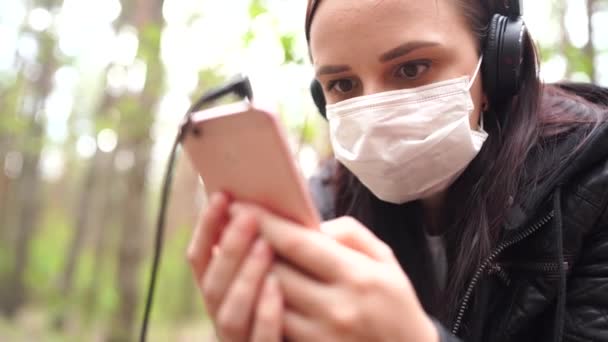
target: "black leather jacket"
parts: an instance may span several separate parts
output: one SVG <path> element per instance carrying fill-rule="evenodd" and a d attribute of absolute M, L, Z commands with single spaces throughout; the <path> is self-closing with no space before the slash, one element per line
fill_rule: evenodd
<path fill-rule="evenodd" d="M 530 192 L 526 203 L 512 208 L 504 236 L 491 255 L 474 274 L 460 306 L 458 318 L 449 328 L 437 323 L 443 342 L 464 340 L 471 341 L 608 341 L 608 123 L 603 123 L 562 169 L 558 176 L 547 180 Z M 331 217 L 328 199 L 329 193 L 320 193 L 318 185 L 313 194 L 325 217 Z M 563 143 L 564 151 L 571 151 L 582 140 L 575 134 L 571 134 Z"/>
<path fill-rule="evenodd" d="M 531 192 L 527 203 L 512 209 L 505 234 L 494 251 L 473 277 L 459 309 L 459 316 L 450 328 L 437 324 L 442 336 L 442 341 L 459 341 L 458 336 L 468 341 L 608 341 L 608 124 L 603 123 L 555 178 L 547 180 Z M 565 150 L 571 150 L 581 139 L 573 133 L 563 144 Z M 474 308 L 468 307 L 473 296 L 477 300 Z"/>

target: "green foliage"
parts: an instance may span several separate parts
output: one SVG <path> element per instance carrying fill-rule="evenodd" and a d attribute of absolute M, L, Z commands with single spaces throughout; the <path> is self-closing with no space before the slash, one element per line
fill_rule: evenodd
<path fill-rule="evenodd" d="M 301 58 L 297 58 L 295 53 L 296 49 L 295 43 L 296 41 L 296 37 L 294 33 L 287 33 L 278 37 L 279 40 L 284 52 L 284 63 L 287 64 L 292 63 L 303 64 L 304 60 Z M 249 15 L 251 19 L 254 19 L 260 15 L 270 12 L 262 0 L 251 0 L 249 10 Z M 245 46 L 249 46 L 255 38 L 255 33 L 251 26 L 242 38 Z"/>
<path fill-rule="evenodd" d="M 97 133 L 104 129 L 109 129 L 107 128 L 114 129 L 117 125 L 116 126 L 117 121 L 116 118 L 111 117 L 107 115 L 100 115 L 96 116 L 94 121 L 95 127 L 95 133 Z"/>
<path fill-rule="evenodd" d="M 254 40 L 255 36 L 254 32 L 250 29 L 244 34 L 243 38 L 243 42 L 245 46 L 246 46 L 250 45 L 253 40 Z"/>
<path fill-rule="evenodd" d="M 76 270 L 74 286 L 70 295 L 64 298 L 59 295 L 59 277 L 63 274 L 66 254 L 73 235 L 73 228 L 71 218 L 60 210 L 54 209 L 48 211 L 42 221 L 44 223 L 31 243 L 30 265 L 26 268 L 26 283 L 30 293 L 38 305 L 42 305 L 51 318 L 67 313 L 74 316 L 70 318 L 79 317 L 81 313 L 86 313 L 85 317 L 95 318 L 95 321 L 107 321 L 112 315 L 118 304 L 118 295 L 115 286 L 115 273 L 110 260 L 102 263 L 102 269 L 94 269 L 94 248 L 86 248 L 79 257 Z M 101 282 L 98 286 L 99 291 L 95 294 L 93 303 L 87 303 L 86 298 L 94 273 L 100 273 L 98 278 Z M 112 227 L 108 227 L 108 232 L 112 231 Z M 106 253 L 110 256 L 114 253 Z"/>
<path fill-rule="evenodd" d="M 24 116 L 19 115 L 23 93 L 25 92 L 26 83 L 23 75 L 18 75 L 13 79 L 8 81 L 12 82 L 0 92 L 0 135 L 11 135 L 18 136 L 24 134 L 28 127 L 28 122 Z"/>
<path fill-rule="evenodd" d="M 296 58 L 295 51 L 296 50 L 295 45 L 295 35 L 291 34 L 287 34 L 280 37 L 281 43 L 285 54 L 284 61 L 285 64 L 292 63 L 303 64 L 304 60 L 301 58 Z"/>
<path fill-rule="evenodd" d="M 118 306 L 119 302 L 118 290 L 115 286 L 116 271 L 114 267 L 115 263 L 106 259 L 101 261 L 101 269 L 95 269 L 94 266 L 96 262 L 93 248 L 87 248 L 81 255 L 78 261 L 78 265 L 75 278 L 74 291 L 74 296 L 71 301 L 83 311 L 87 314 L 87 317 L 105 321 L 110 319 Z M 94 294 L 93 303 L 88 303 L 89 287 L 96 285 L 99 292 Z M 97 278 L 101 284 L 92 284 L 92 279 L 95 279 L 95 273 L 101 274 Z M 117 227 L 112 226 L 108 233 L 115 231 Z M 108 255 L 114 255 L 117 253 L 108 253 Z M 82 305 L 84 304 L 90 304 L 90 306 Z"/>
<path fill-rule="evenodd" d="M 45 296 L 55 291 L 54 285 L 56 284 L 57 277 L 61 272 L 64 259 L 64 253 L 67 249 L 72 232 L 66 216 L 61 212 L 50 210 L 42 219 L 43 224 L 38 233 L 31 242 L 31 260 L 26 277 L 28 287 L 39 293 L 40 295 Z"/>
<path fill-rule="evenodd" d="M 148 24 L 142 28 L 139 34 L 140 45 L 139 46 L 138 56 L 144 60 L 145 62 L 150 63 L 159 60 L 159 56 L 162 28 L 155 24 Z"/>
<path fill-rule="evenodd" d="M 24 135 L 20 137 L 21 139 L 19 147 L 21 151 L 25 154 L 31 155 L 35 155 L 39 154 L 41 150 L 45 143 L 45 137 L 37 132 L 31 132 L 33 131 L 37 131 L 43 128 L 36 123 L 30 123 L 27 131 Z"/>
<path fill-rule="evenodd" d="M 160 98 L 164 89 L 162 79 L 163 81 L 163 71 L 162 62 L 160 58 L 160 49 L 162 29 L 157 23 L 152 23 L 142 28 L 140 34 L 139 57 L 143 59 L 147 66 L 147 77 L 144 89 L 144 94 L 145 98 L 152 100 Z M 151 103 L 142 103 L 150 107 L 151 107 Z M 151 111 L 153 108 L 145 108 Z"/>
<path fill-rule="evenodd" d="M 539 53 L 539 55 L 541 63 L 547 62 L 549 60 L 556 54 L 559 52 L 559 46 L 555 45 L 538 45 Z"/>
<path fill-rule="evenodd" d="M 263 0 L 251 0 L 249 7 L 249 16 L 251 21 L 260 15 L 269 12 L 265 5 Z M 255 39 L 255 33 L 250 25 L 249 30 L 244 34 L 243 38 L 243 42 L 246 47 Z"/>
<path fill-rule="evenodd" d="M 252 20 L 253 19 L 260 15 L 268 12 L 268 8 L 265 5 L 263 0 L 252 0 L 249 7 L 249 16 Z"/>
<path fill-rule="evenodd" d="M 315 120 L 309 117 L 307 120 L 298 127 L 298 134 L 300 135 L 303 142 L 308 144 L 312 144 L 316 139 L 318 135 L 318 125 Z M 310 113 L 309 116 L 313 116 Z"/>
<path fill-rule="evenodd" d="M 578 49 L 571 45 L 564 46 L 564 51 L 567 59 L 569 62 L 569 67 L 572 72 L 582 72 L 591 78 L 593 71 L 593 63 L 583 49 Z"/>
<path fill-rule="evenodd" d="M 9 134 L 16 135 L 21 135 L 27 129 L 28 125 L 22 116 L 18 116 L 11 112 L 2 112 L 0 115 L 0 134 L 9 135 Z"/>
<path fill-rule="evenodd" d="M 10 273 L 14 268 L 12 265 L 14 264 L 14 254 L 8 243 L 4 241 L 0 241 L 0 282 L 2 282 L 2 278 Z"/>
<path fill-rule="evenodd" d="M 58 283 L 59 277 L 62 273 L 62 266 L 64 262 L 64 253 L 67 249 L 71 234 L 71 230 L 67 221 L 67 217 L 60 212 L 53 210 L 49 210 L 42 220 L 43 224 L 34 238 L 31 242 L 30 251 L 30 263 L 26 269 L 25 279 L 27 288 L 30 296 L 36 299 L 35 302 L 45 307 L 50 317 L 55 317 L 59 314 L 64 311 L 66 305 L 70 299 L 66 298 L 61 298 L 58 293 Z"/>
<path fill-rule="evenodd" d="M 207 319 L 206 314 L 203 309 L 202 298 L 196 287 L 186 256 L 187 247 L 190 240 L 192 231 L 191 227 L 182 227 L 169 233 L 165 242 L 158 280 L 154 306 L 152 314 L 153 324 L 162 324 L 162 322 L 179 322 L 183 320 L 193 318 L 202 322 Z M 150 258 L 148 258 L 148 262 L 142 268 L 142 277 L 140 283 L 144 285 L 141 291 L 142 295 L 146 293 L 149 280 Z M 142 305 L 144 297 L 142 296 Z"/>
<path fill-rule="evenodd" d="M 66 251 L 72 238 L 72 229 L 70 217 L 64 212 L 51 209 L 45 216 L 40 230 L 31 244 L 31 261 L 26 270 L 26 282 L 32 297 L 51 318 L 63 312 L 69 314 L 71 319 L 88 317 L 94 322 L 109 321 L 118 306 L 118 292 L 116 288 L 114 262 L 110 259 L 103 262 L 101 269 L 94 269 L 94 248 L 85 248 L 78 260 L 74 287 L 69 297 L 63 298 L 58 295 L 58 280 L 63 271 Z M 154 307 L 152 326 L 162 329 L 169 324 L 178 324 L 194 318 L 195 322 L 204 323 L 207 319 L 201 297 L 195 285 L 185 254 L 191 235 L 191 229 L 183 227 L 169 234 L 165 243 Z M 140 302 L 142 309 L 149 278 L 150 261 L 148 258 L 140 277 L 142 286 Z M 97 277 L 100 281 L 93 303 L 87 303 L 88 290 L 95 273 L 100 273 Z M 10 255 L 10 249 L 0 248 L 0 275 L 7 273 L 9 265 L 4 263 L 11 260 L 3 256 Z M 117 258 L 117 253 L 109 252 L 105 254 Z M 0 336 L 7 331 L 0 328 Z M 116 228 L 107 227 L 108 233 Z M 83 329 L 83 335 L 88 336 Z"/>
<path fill-rule="evenodd" d="M 127 140 L 147 134 L 147 131 L 151 124 L 150 119 L 152 113 L 146 113 L 142 111 L 140 100 L 134 97 L 123 97 L 116 105 L 116 107 L 121 114 L 121 119 L 118 127 L 120 139 L 127 139 Z"/>
<path fill-rule="evenodd" d="M 208 68 L 210 69 L 205 69 L 199 72 L 199 84 L 197 88 L 192 95 L 194 96 L 193 101 L 195 101 L 207 91 L 221 84 L 225 81 L 224 77 L 218 74 L 216 70 L 212 68 Z"/>

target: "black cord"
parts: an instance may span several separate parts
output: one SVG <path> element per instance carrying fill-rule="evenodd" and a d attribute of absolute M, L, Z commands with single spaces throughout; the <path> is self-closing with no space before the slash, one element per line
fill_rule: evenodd
<path fill-rule="evenodd" d="M 157 276 L 163 244 L 164 234 L 164 227 L 166 219 L 166 211 L 168 203 L 174 171 L 175 162 L 177 155 L 177 149 L 181 139 L 181 134 L 176 138 L 171 151 L 163 182 L 160 207 L 157 220 L 154 253 L 149 286 L 140 336 L 140 342 L 146 342 L 147 329 L 152 306 Z"/>
<path fill-rule="evenodd" d="M 203 96 L 191 106 L 185 115 L 179 131 L 172 147 L 163 181 L 159 213 L 157 218 L 156 227 L 153 262 L 151 269 L 150 280 L 144 312 L 139 341 L 145 342 L 149 323 L 157 277 L 162 251 L 164 236 L 164 227 L 166 223 L 166 213 L 173 177 L 178 147 L 185 135 L 188 128 L 190 127 L 192 114 L 201 109 L 204 105 L 214 101 L 228 94 L 233 93 L 252 102 L 253 94 L 249 79 L 244 76 L 238 76 L 226 85 L 218 89 L 210 91 Z"/>

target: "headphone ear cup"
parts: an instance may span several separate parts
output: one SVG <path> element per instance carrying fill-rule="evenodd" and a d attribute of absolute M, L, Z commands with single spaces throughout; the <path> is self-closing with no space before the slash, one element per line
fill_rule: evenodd
<path fill-rule="evenodd" d="M 311 95 L 316 106 L 320 114 L 326 119 L 327 119 L 326 114 L 326 102 L 321 84 L 316 80 L 311 81 L 310 89 Z"/>
<path fill-rule="evenodd" d="M 489 99 L 490 103 L 494 103 L 497 98 L 497 86 L 499 82 L 498 75 L 498 49 L 499 31 L 501 26 L 500 23 L 505 17 L 499 14 L 495 14 L 492 19 L 488 28 L 485 44 L 482 71 L 484 88 Z"/>
<path fill-rule="evenodd" d="M 499 66 L 498 71 L 498 93 L 508 98 L 510 98 L 518 93 L 520 89 L 521 83 L 524 46 L 524 40 L 526 29 L 525 24 L 520 16 L 515 18 L 507 18 L 505 22 L 505 26 L 501 36 L 499 48 L 498 63 Z"/>
<path fill-rule="evenodd" d="M 484 87 L 491 103 L 500 103 L 508 100 L 518 93 L 520 88 L 524 46 L 523 37 L 526 29 L 522 17 L 510 18 L 497 13 L 493 17 L 488 29 L 484 52 L 483 75 Z"/>

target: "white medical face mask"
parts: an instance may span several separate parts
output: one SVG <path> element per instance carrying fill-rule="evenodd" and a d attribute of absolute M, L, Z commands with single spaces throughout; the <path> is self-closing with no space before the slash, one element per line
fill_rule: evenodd
<path fill-rule="evenodd" d="M 470 125 L 470 115 L 475 107 L 469 91 L 481 67 L 481 58 L 472 78 L 466 76 L 417 88 L 392 91 L 354 98 L 327 106 L 331 141 L 336 158 L 352 172 L 373 193 L 382 200 L 397 204 L 426 198 L 445 190 L 458 178 L 478 153 L 489 135 L 482 129 L 473 130 Z"/>

